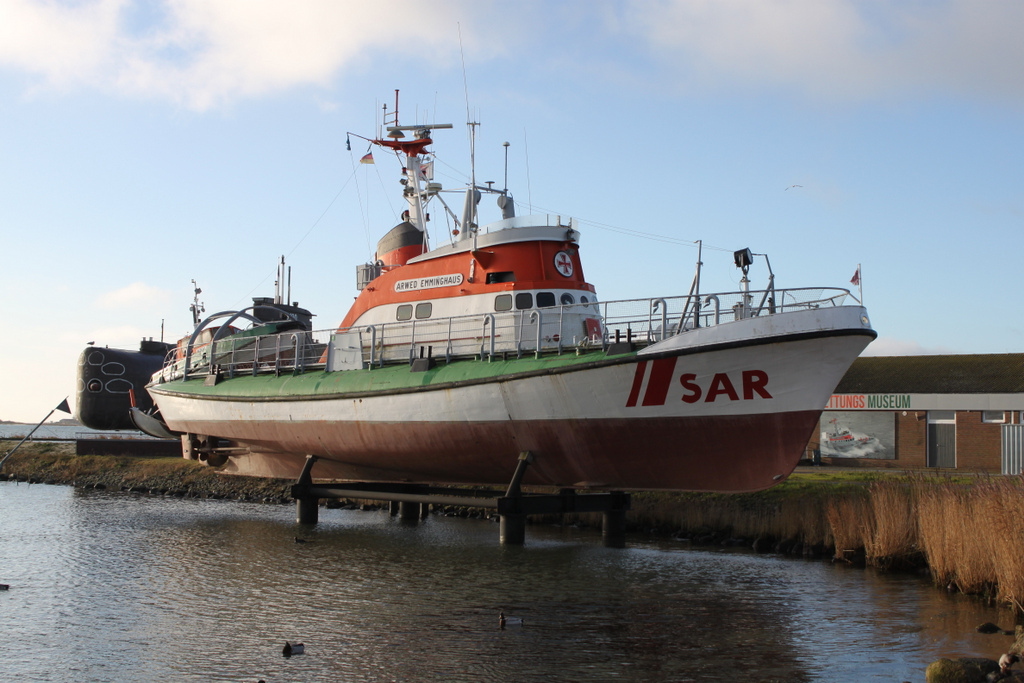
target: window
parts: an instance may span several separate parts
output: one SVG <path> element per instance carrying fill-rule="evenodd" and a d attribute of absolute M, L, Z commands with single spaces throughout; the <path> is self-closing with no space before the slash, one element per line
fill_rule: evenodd
<path fill-rule="evenodd" d="M 501 294 L 495 297 L 494 308 L 495 311 L 508 311 L 512 309 L 513 300 L 511 294 Z"/>
<path fill-rule="evenodd" d="M 412 319 L 413 308 L 411 304 L 404 304 L 398 306 L 396 316 L 397 321 L 404 321 Z"/>
<path fill-rule="evenodd" d="M 515 299 L 515 308 L 521 310 L 533 308 L 533 295 L 529 292 L 521 292 L 516 294 Z"/>
<path fill-rule="evenodd" d="M 418 319 L 422 319 L 429 318 L 432 312 L 432 302 L 424 302 L 416 305 L 415 312 L 415 317 Z"/>
<path fill-rule="evenodd" d="M 536 296 L 536 304 L 538 308 L 543 308 L 554 307 L 556 304 L 555 294 L 551 292 L 539 292 Z"/>
<path fill-rule="evenodd" d="M 580 299 L 580 303 L 582 304 L 586 304 L 588 303 L 588 299 L 587 296 L 583 295 L 581 295 Z"/>
<path fill-rule="evenodd" d="M 516 281 L 514 271 L 504 271 L 502 272 L 496 272 L 488 273 L 486 279 L 487 284 L 512 282 Z"/>
<path fill-rule="evenodd" d="M 575 297 L 570 293 L 565 292 L 560 297 L 560 301 L 561 305 L 571 305 L 575 303 Z"/>
<path fill-rule="evenodd" d="M 1006 423 L 1006 417 L 1004 411 L 982 411 L 982 422 L 987 423 Z"/>

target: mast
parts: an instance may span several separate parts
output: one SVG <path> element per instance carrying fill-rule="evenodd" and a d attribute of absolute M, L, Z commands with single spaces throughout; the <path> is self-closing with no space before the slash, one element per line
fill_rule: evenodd
<path fill-rule="evenodd" d="M 428 124 L 408 126 L 399 125 L 398 112 L 398 90 L 395 90 L 396 100 L 394 115 L 394 125 L 386 126 L 387 135 L 370 141 L 375 144 L 392 149 L 405 155 L 406 178 L 403 179 L 407 201 L 409 205 L 409 222 L 422 232 L 426 241 L 426 207 L 427 195 L 421 183 L 422 168 L 420 156 L 433 141 L 430 136 L 432 129 L 451 129 L 453 124 Z M 413 140 L 405 140 L 405 131 L 414 131 L 416 136 Z"/>

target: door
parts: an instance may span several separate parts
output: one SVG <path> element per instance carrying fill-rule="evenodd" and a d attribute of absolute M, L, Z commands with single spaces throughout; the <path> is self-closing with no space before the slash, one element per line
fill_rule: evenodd
<path fill-rule="evenodd" d="M 956 468 L 956 442 L 955 411 L 929 411 L 928 416 L 927 449 L 927 467 Z"/>

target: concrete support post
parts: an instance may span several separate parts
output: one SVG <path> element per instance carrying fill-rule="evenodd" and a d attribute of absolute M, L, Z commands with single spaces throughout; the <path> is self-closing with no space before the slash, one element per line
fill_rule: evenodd
<path fill-rule="evenodd" d="M 612 509 L 602 513 L 602 539 L 605 546 L 615 548 L 624 548 L 626 531 L 625 510 L 621 509 Z"/>
<path fill-rule="evenodd" d="M 297 523 L 302 524 L 314 525 L 318 523 L 319 498 L 309 497 L 302 497 L 296 499 Z"/>
<path fill-rule="evenodd" d="M 521 482 L 528 466 L 533 462 L 533 455 L 528 450 L 520 453 L 512 479 L 505 495 L 506 506 L 499 505 L 499 542 L 504 545 L 525 545 L 526 514 L 522 512 L 521 503 L 522 499 Z"/>
<path fill-rule="evenodd" d="M 526 515 L 521 513 L 500 514 L 499 521 L 499 539 L 501 544 L 506 545 L 524 545 L 525 541 Z"/>
<path fill-rule="evenodd" d="M 296 482 L 292 487 L 292 497 L 296 500 L 297 524 L 317 524 L 318 518 L 319 498 L 310 495 L 309 490 L 312 486 L 311 470 L 317 460 L 316 456 L 309 455 Z"/>
<path fill-rule="evenodd" d="M 409 521 L 414 522 L 419 520 L 420 516 L 420 503 L 403 502 L 399 502 L 399 517 L 401 521 Z"/>

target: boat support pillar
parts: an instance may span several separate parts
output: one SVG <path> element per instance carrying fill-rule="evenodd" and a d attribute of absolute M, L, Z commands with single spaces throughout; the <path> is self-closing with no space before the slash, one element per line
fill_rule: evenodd
<path fill-rule="evenodd" d="M 309 455 L 297 481 L 292 487 L 292 496 L 297 502 L 297 522 L 301 524 L 316 524 L 318 520 L 318 506 L 321 499 L 345 499 L 387 501 L 392 516 L 397 515 L 401 521 L 410 522 L 426 518 L 430 505 L 437 505 L 491 510 L 499 515 L 499 541 L 506 545 L 523 545 L 528 515 L 559 515 L 601 512 L 602 516 L 602 535 L 604 544 L 610 547 L 625 547 L 625 512 L 630 509 L 630 494 L 619 491 L 596 493 L 578 493 L 572 489 L 563 489 L 554 494 L 522 492 L 521 482 L 534 456 L 530 451 L 519 454 L 516 469 L 506 491 L 433 486 L 422 484 L 376 482 L 352 482 L 313 484 L 311 469 L 318 458 Z"/>
<path fill-rule="evenodd" d="M 533 456 L 531 452 L 525 451 L 520 453 L 515 471 L 504 498 L 505 503 L 503 511 L 499 502 L 499 542 L 504 545 L 523 545 L 525 542 L 526 514 L 523 512 L 521 482 L 527 468 L 533 461 Z"/>
<path fill-rule="evenodd" d="M 319 498 L 313 494 L 311 470 L 318 458 L 314 455 L 309 455 L 297 480 L 292 489 L 292 495 L 296 502 L 297 523 L 302 524 L 314 525 L 318 523 Z"/>

